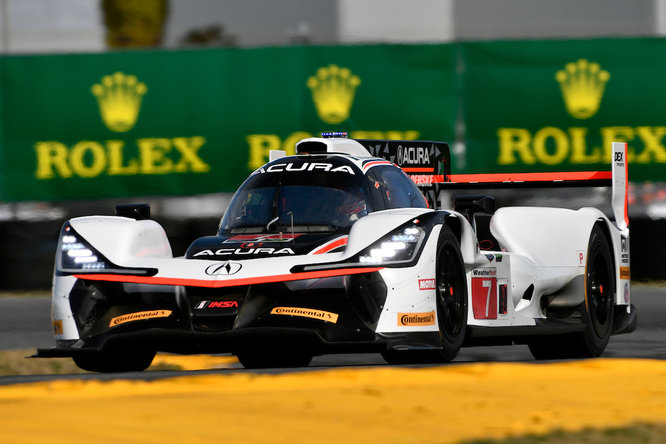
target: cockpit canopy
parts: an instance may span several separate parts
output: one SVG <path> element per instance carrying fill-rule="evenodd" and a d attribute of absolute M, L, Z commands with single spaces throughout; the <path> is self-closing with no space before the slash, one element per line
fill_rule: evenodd
<path fill-rule="evenodd" d="M 411 180 L 397 167 L 390 165 L 372 168 L 365 174 L 352 162 L 340 155 L 324 155 L 320 156 L 296 156 L 279 159 L 266 165 L 255 172 L 243 183 L 234 196 L 221 222 L 220 233 L 262 233 L 293 230 L 299 232 L 348 232 L 353 223 L 370 212 L 389 208 L 410 207 L 426 207 L 425 199 Z"/>

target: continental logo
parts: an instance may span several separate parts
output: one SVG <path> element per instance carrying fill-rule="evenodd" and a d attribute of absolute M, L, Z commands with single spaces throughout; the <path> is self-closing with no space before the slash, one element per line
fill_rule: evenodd
<path fill-rule="evenodd" d="M 563 99 L 565 103 L 567 111 L 572 117 L 579 119 L 587 119 L 595 115 L 599 109 L 600 104 L 604 93 L 605 86 L 610 78 L 610 74 L 606 71 L 602 69 L 598 63 L 590 62 L 584 59 L 580 59 L 576 62 L 568 63 L 563 70 L 560 70 L 556 73 L 555 78 L 559 84 Z"/>
<path fill-rule="evenodd" d="M 435 311 L 420 313 L 398 313 L 398 326 L 426 326 L 435 324 Z"/>
<path fill-rule="evenodd" d="M 352 73 L 348 68 L 342 68 L 334 64 L 332 64 L 326 67 L 322 67 L 318 69 L 316 74 L 310 77 L 307 82 L 307 86 L 311 91 L 317 113 L 321 120 L 330 124 L 338 124 L 348 119 L 355 95 L 356 89 L 361 83 L 360 78 Z"/>
<path fill-rule="evenodd" d="M 316 319 L 325 321 L 333 323 L 337 323 L 339 315 L 338 314 L 320 310 L 306 308 L 290 307 L 276 307 L 271 310 L 270 314 L 277 315 L 286 315 Z"/>
<path fill-rule="evenodd" d="M 109 327 L 113 327 L 130 322 L 131 322 L 149 319 L 170 317 L 172 310 L 153 310 L 151 311 L 145 311 L 132 313 L 112 318 L 109 324 Z"/>
<path fill-rule="evenodd" d="M 132 75 L 127 75 L 121 72 L 117 72 L 111 75 L 104 76 L 99 84 L 93 85 L 91 89 L 92 94 L 96 97 L 99 107 L 102 119 L 105 124 L 111 131 L 118 132 L 125 132 L 131 129 L 136 123 L 139 113 L 143 96 L 147 93 L 147 87 L 143 82 L 139 82 L 136 76 Z"/>
<path fill-rule="evenodd" d="M 54 334 L 58 335 L 62 335 L 63 333 L 63 321 L 61 320 L 54 320 L 52 323 L 52 327 Z"/>

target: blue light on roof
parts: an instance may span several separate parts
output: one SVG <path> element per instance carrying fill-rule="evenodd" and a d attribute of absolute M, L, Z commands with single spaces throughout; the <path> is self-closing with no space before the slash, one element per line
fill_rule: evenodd
<path fill-rule="evenodd" d="M 348 133 L 346 132 L 322 132 L 321 135 L 322 138 L 348 138 Z"/>

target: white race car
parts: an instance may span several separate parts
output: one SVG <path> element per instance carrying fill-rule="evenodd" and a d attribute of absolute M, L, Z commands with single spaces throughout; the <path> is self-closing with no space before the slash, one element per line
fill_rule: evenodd
<path fill-rule="evenodd" d="M 194 240 L 184 257 L 173 257 L 164 229 L 151 219 L 146 205 L 119 205 L 116 216 L 94 216 L 71 219 L 62 228 L 57 251 L 52 300 L 52 318 L 56 347 L 37 350 L 40 357 L 71 356 L 80 368 L 99 372 L 142 370 L 148 367 L 157 351 L 181 353 L 234 353 L 246 368 L 306 366 L 315 355 L 339 352 L 380 352 L 389 363 L 451 361 L 463 345 L 527 343 L 537 360 L 597 356 L 603 352 L 612 334 L 631 332 L 636 326 L 635 311 L 630 303 L 629 236 L 627 215 L 625 144 L 613 143 L 612 172 L 451 176 L 448 145 L 442 142 L 353 140 L 337 134 L 299 141 L 294 157 L 272 151 L 271 161 L 251 174 L 236 192 L 215 235 Z M 437 195 L 443 188 L 514 186 L 561 186 L 577 184 L 612 185 L 614 221 L 595 208 L 504 207 L 495 210 L 492 196 L 458 196 L 452 209 L 437 209 Z"/>

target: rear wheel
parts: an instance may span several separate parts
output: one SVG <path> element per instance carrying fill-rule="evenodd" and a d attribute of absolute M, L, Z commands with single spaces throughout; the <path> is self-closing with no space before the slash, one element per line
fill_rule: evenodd
<path fill-rule="evenodd" d="M 586 358 L 600 356 L 608 344 L 612 330 L 613 315 L 615 292 L 615 282 L 611 249 L 608 240 L 599 226 L 595 225 L 592 231 L 588 246 L 585 276 L 585 302 L 581 311 L 582 320 L 585 324 L 585 329 L 579 333 L 539 338 L 535 338 L 528 344 L 531 352 L 538 359 Z"/>
<path fill-rule="evenodd" d="M 441 349 L 435 350 L 387 350 L 381 353 L 385 360 L 391 364 L 406 364 L 432 362 L 448 362 L 455 358 L 459 351 L 465 338 L 467 326 L 467 290 L 465 269 L 459 244 L 457 239 L 449 227 L 445 225 L 440 233 L 436 265 L 436 309 L 441 341 Z"/>
<path fill-rule="evenodd" d="M 73 360 L 78 367 L 87 371 L 104 373 L 119 372 L 142 371 L 146 370 L 151 364 L 156 354 L 155 350 L 125 350 L 117 348 L 100 351 L 81 353 L 73 356 Z"/>

